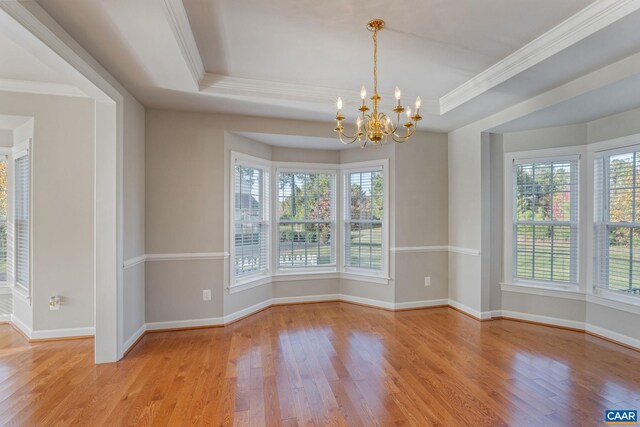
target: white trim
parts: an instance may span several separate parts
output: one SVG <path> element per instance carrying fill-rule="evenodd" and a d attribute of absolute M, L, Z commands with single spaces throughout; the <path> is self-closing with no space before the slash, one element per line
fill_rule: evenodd
<path fill-rule="evenodd" d="M 201 80 L 205 77 L 205 68 L 196 43 L 188 18 L 184 5 L 182 0 L 163 0 L 165 15 L 187 66 L 193 78 L 195 87 L 199 89 Z"/>
<path fill-rule="evenodd" d="M 439 252 L 448 252 L 450 249 L 450 247 L 445 245 L 438 246 L 420 246 L 398 247 L 394 247 L 390 249 L 390 253 L 416 253 Z"/>
<path fill-rule="evenodd" d="M 441 245 L 436 245 L 434 246 L 416 246 L 398 247 L 394 247 L 390 249 L 390 253 L 398 254 L 407 253 L 418 253 L 441 252 L 449 252 L 469 255 L 474 256 L 480 256 L 480 251 L 476 249 L 467 248 L 455 246 Z"/>
<path fill-rule="evenodd" d="M 564 319 L 533 314 L 503 310 L 492 312 L 493 317 L 505 317 L 515 319 L 541 323 L 558 326 L 566 327 L 581 330 L 585 330 L 585 322 Z"/>
<path fill-rule="evenodd" d="M 32 329 L 23 322 L 17 317 L 13 314 L 11 316 L 11 321 L 12 325 L 19 329 L 27 338 L 31 339 L 32 335 Z"/>
<path fill-rule="evenodd" d="M 0 314 L 0 323 L 10 323 L 12 315 L 10 314 Z"/>
<path fill-rule="evenodd" d="M 206 260 L 223 260 L 229 258 L 229 252 L 206 252 L 204 253 L 172 253 L 150 254 L 145 254 L 145 261 L 183 261 Z"/>
<path fill-rule="evenodd" d="M 13 79 L 0 79 L 0 91 L 27 93 L 58 96 L 63 96 L 89 98 L 89 96 L 73 85 L 60 83 L 56 83 L 37 81 L 33 81 Z"/>
<path fill-rule="evenodd" d="M 395 310 L 418 308 L 425 308 L 437 306 L 449 306 L 449 300 L 445 298 L 446 299 L 425 300 L 419 301 L 405 302 L 395 303 L 394 306 Z"/>
<path fill-rule="evenodd" d="M 224 324 L 224 317 L 217 317 L 215 318 L 204 318 L 200 319 L 180 320 L 169 321 L 153 322 L 146 322 L 146 330 L 151 331 L 163 329 L 188 328 L 210 326 L 218 326 Z"/>
<path fill-rule="evenodd" d="M 453 253 L 457 253 L 462 254 L 474 256 L 480 256 L 480 250 L 453 246 L 449 246 L 449 251 Z"/>
<path fill-rule="evenodd" d="M 199 87 L 200 93 L 214 95 L 230 95 L 236 97 L 246 97 L 266 99 L 283 99 L 289 101 L 298 101 L 323 104 L 325 105 L 334 104 L 339 95 L 345 101 L 345 105 L 359 106 L 361 102 L 358 90 L 323 87 L 313 86 L 237 77 L 206 72 L 200 81 Z M 422 99 L 422 110 L 433 115 L 440 115 L 440 102 L 436 99 Z M 389 92 L 388 94 L 380 93 L 384 97 L 388 95 L 388 99 L 393 99 L 393 93 Z M 406 94 L 404 99 L 414 99 L 417 97 Z"/>
<path fill-rule="evenodd" d="M 640 349 L 640 339 L 638 339 L 631 337 L 603 328 L 587 323 L 585 326 L 585 331 L 616 341 L 638 349 Z"/>
<path fill-rule="evenodd" d="M 440 114 L 444 114 L 454 109 L 558 53 L 622 18 L 634 12 L 640 8 L 640 0 L 598 0 L 575 14 L 529 43 L 440 98 Z"/>
<path fill-rule="evenodd" d="M 340 272 L 340 279 L 358 281 L 371 283 L 383 285 L 388 285 L 393 279 L 389 277 L 385 276 L 380 276 L 361 274 L 351 271 L 353 272 Z"/>
<path fill-rule="evenodd" d="M 7 284 L 4 284 L 0 286 L 0 295 L 11 295 L 13 294 L 12 287 Z"/>
<path fill-rule="evenodd" d="M 139 264 L 144 263 L 146 259 L 146 255 L 141 255 L 136 257 L 135 257 L 125 260 L 123 264 L 123 268 L 126 269 L 133 267 Z"/>
<path fill-rule="evenodd" d="M 233 294 L 250 289 L 260 286 L 270 284 L 272 283 L 272 276 L 258 275 L 259 276 L 244 278 L 243 280 L 236 283 L 226 288 L 229 294 Z"/>
<path fill-rule="evenodd" d="M 13 296 L 14 297 L 29 305 L 31 305 L 31 297 L 28 291 L 22 287 L 21 286 L 11 285 L 12 292 Z"/>
<path fill-rule="evenodd" d="M 228 315 L 225 315 L 223 319 L 223 323 L 227 324 L 243 317 L 245 317 L 271 306 L 273 299 L 269 299 L 262 302 L 256 304 L 252 306 L 242 309 Z"/>
<path fill-rule="evenodd" d="M 448 299 L 448 305 L 466 313 L 470 315 L 475 318 L 483 320 L 491 318 L 491 312 L 481 312 L 452 299 Z"/>
<path fill-rule="evenodd" d="M 300 281 L 311 280 L 320 280 L 339 279 L 341 278 L 341 274 L 337 272 L 307 272 L 305 273 L 291 273 L 293 274 L 280 273 L 271 277 L 273 283 L 282 282 Z"/>
<path fill-rule="evenodd" d="M 391 309 L 391 310 L 395 309 L 395 303 L 391 302 L 376 300 L 367 298 L 344 294 L 340 294 L 340 300 L 343 301 L 361 304 L 387 309 Z"/>
<path fill-rule="evenodd" d="M 32 330 L 31 332 L 30 339 L 36 340 L 45 339 L 68 338 L 72 337 L 76 337 L 95 336 L 95 327 L 84 327 L 82 328 L 64 328 L 60 329 L 38 330 Z"/>
<path fill-rule="evenodd" d="M 592 295 L 588 294 L 590 295 L 586 295 L 586 302 L 622 311 L 628 312 L 633 314 L 640 315 L 640 308 L 639 301 L 635 303 L 630 303 L 621 299 L 617 300 L 608 296 L 596 295 Z"/>
<path fill-rule="evenodd" d="M 586 295 L 578 290 L 577 286 L 572 287 L 572 289 L 564 289 L 560 288 L 556 289 L 549 287 L 524 284 L 500 283 L 501 287 L 501 291 L 534 295 L 567 299 L 583 301 L 586 301 Z"/>
<path fill-rule="evenodd" d="M 133 333 L 133 334 L 130 338 L 125 341 L 123 345 L 123 349 L 125 353 L 131 349 L 132 347 L 141 336 L 146 332 L 147 328 L 147 324 L 143 323 L 139 329 Z"/>

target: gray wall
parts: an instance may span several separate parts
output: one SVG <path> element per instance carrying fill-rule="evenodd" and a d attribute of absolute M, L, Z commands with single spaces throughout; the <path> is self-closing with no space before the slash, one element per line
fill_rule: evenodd
<path fill-rule="evenodd" d="M 124 112 L 123 176 L 123 257 L 125 261 L 134 258 L 145 255 L 145 110 L 143 106 L 129 95 L 125 95 Z M 123 313 L 123 339 L 125 343 L 130 338 L 145 324 L 145 266 L 143 262 L 124 269 L 123 278 L 123 298 L 124 302 Z"/>
<path fill-rule="evenodd" d="M 417 133 L 412 142 L 400 146 L 390 145 L 378 150 L 349 149 L 340 151 L 295 149 L 268 146 L 239 135 L 235 132 L 276 133 L 316 137 L 333 137 L 331 127 L 321 123 L 157 110 L 148 110 L 146 116 L 146 254 L 229 252 L 228 212 L 230 152 L 235 151 L 270 160 L 336 164 L 385 158 L 390 160 L 390 246 L 447 246 L 448 234 L 447 136 L 435 133 Z M 388 302 L 400 302 L 448 298 L 448 257 L 446 251 L 391 255 L 390 266 L 395 278 L 388 286 L 343 279 L 334 279 L 276 282 L 229 295 L 224 288 L 228 282 L 228 259 L 204 259 L 193 261 L 146 261 L 146 322 L 220 318 L 272 298 L 289 298 L 301 296 L 342 294 Z M 212 289 L 212 302 L 202 302 L 201 289 Z M 424 287 L 424 276 L 432 276 L 432 287 Z"/>
<path fill-rule="evenodd" d="M 33 316 L 24 322 L 35 330 L 88 327 L 94 325 L 94 259 L 94 225 L 94 103 L 91 99 L 54 96 L 0 92 L 0 114 L 28 116 L 34 117 L 34 128 L 32 158 L 32 313 L 20 311 L 19 316 Z M 51 295 L 63 296 L 63 307 L 58 311 L 49 311 L 48 300 Z"/>

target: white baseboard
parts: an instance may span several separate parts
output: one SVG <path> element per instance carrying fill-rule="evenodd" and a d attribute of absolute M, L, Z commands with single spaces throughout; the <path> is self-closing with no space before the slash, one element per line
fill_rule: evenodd
<path fill-rule="evenodd" d="M 146 324 L 142 324 L 142 326 L 135 332 L 133 334 L 130 338 L 126 340 L 123 346 L 124 352 L 124 353 L 128 352 L 131 348 L 136 342 L 146 331 L 147 326 Z"/>
<path fill-rule="evenodd" d="M 0 323 L 4 323 L 11 322 L 11 314 L 0 314 Z"/>
<path fill-rule="evenodd" d="M 157 322 L 152 322 L 146 323 L 146 330 L 149 331 L 165 329 L 187 328 L 209 326 L 216 326 L 224 324 L 224 318 L 220 317 L 215 318 L 194 319 L 186 320 L 165 321 Z"/>
<path fill-rule="evenodd" d="M 290 304 L 310 302 L 320 302 L 340 300 L 342 296 L 339 294 L 326 294 L 322 295 L 312 295 L 306 296 L 288 297 L 272 298 L 271 303 L 275 305 L 280 304 Z"/>
<path fill-rule="evenodd" d="M 225 324 L 232 322 L 236 320 L 254 313 L 264 309 L 272 305 L 272 299 L 270 299 L 246 308 L 237 311 L 228 315 L 224 316 L 222 323 Z"/>
<path fill-rule="evenodd" d="M 32 329 L 14 315 L 11 315 L 11 323 L 23 333 L 27 338 L 31 339 L 32 337 Z"/>
<path fill-rule="evenodd" d="M 552 317 L 505 310 L 500 310 L 492 312 L 492 317 L 503 317 L 540 323 L 548 324 L 550 325 L 576 329 L 581 330 L 585 330 L 585 323 L 580 321 L 576 321 Z"/>
<path fill-rule="evenodd" d="M 48 339 L 78 337 L 95 336 L 95 327 L 84 327 L 82 328 L 69 328 L 61 329 L 39 330 L 32 330 L 29 338 L 35 340 Z"/>
<path fill-rule="evenodd" d="M 397 310 L 416 308 L 425 308 L 437 306 L 444 306 L 449 305 L 449 299 L 436 299 L 434 300 L 427 300 L 407 302 L 395 303 L 393 307 Z"/>
<path fill-rule="evenodd" d="M 471 316 L 481 320 L 486 320 L 491 319 L 493 313 L 489 311 L 485 312 L 481 312 L 472 308 L 452 299 L 448 299 L 448 305 L 466 313 Z"/>
<path fill-rule="evenodd" d="M 382 301 L 349 295 L 344 294 L 340 294 L 340 300 L 343 301 L 372 306 L 387 309 L 393 310 L 395 308 L 395 304 L 391 302 Z"/>
<path fill-rule="evenodd" d="M 589 324 L 586 324 L 586 331 L 593 334 L 633 347 L 640 350 L 640 339 L 633 338 L 616 332 Z"/>

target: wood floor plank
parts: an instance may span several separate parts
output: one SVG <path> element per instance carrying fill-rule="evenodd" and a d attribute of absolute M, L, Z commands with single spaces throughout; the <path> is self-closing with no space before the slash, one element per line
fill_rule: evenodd
<path fill-rule="evenodd" d="M 446 307 L 394 313 L 340 302 L 274 307 L 226 327 L 147 334 L 124 360 L 112 365 L 93 365 L 93 340 L 28 343 L 8 325 L 0 325 L 0 425 L 103 425 L 312 426 L 498 426 L 502 425 L 529 426 L 603 425 L 604 409 L 640 409 L 640 353 L 585 334 L 506 320 L 478 322 Z"/>

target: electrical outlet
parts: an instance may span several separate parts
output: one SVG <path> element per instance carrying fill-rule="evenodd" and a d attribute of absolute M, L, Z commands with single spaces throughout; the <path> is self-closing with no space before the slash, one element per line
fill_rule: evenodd
<path fill-rule="evenodd" d="M 209 289 L 204 289 L 202 295 L 203 301 L 211 301 L 211 290 Z"/>
<path fill-rule="evenodd" d="M 49 302 L 49 306 L 50 310 L 56 310 L 54 311 L 60 310 L 60 303 L 61 305 L 60 297 L 56 296 L 51 296 Z"/>
<path fill-rule="evenodd" d="M 425 277 L 424 279 L 424 283 L 425 287 L 431 286 L 431 277 Z"/>

